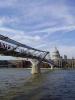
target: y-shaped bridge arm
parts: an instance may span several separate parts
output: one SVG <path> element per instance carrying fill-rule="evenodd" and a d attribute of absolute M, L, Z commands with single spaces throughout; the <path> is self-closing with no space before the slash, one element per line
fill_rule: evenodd
<path fill-rule="evenodd" d="M 44 60 L 48 53 L 49 55 L 49 52 L 48 52 L 46 52 L 46 53 L 42 59 L 41 58 L 38 65 L 40 65 L 43 60 Z"/>

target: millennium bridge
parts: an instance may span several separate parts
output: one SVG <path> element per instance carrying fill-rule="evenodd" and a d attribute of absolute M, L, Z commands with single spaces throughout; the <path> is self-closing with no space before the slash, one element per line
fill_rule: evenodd
<path fill-rule="evenodd" d="M 48 63 L 50 65 L 51 69 L 53 68 L 54 64 L 54 63 L 49 57 L 49 52 L 47 51 L 45 51 L 37 49 L 31 47 L 21 43 L 9 38 L 10 37 L 8 37 L 1 35 L 0 36 L 0 54 L 7 56 L 11 56 L 25 58 L 30 61 L 31 61 L 32 65 L 32 72 L 31 70 L 32 74 L 39 73 L 40 73 L 40 64 L 43 62 Z"/>

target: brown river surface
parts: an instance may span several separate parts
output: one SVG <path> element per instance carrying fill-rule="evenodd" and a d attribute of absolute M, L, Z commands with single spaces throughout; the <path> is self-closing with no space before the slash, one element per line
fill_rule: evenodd
<path fill-rule="evenodd" d="M 3 68 L 5 69 L 0 69 L 0 100 L 75 100 L 75 69 L 70 69 L 66 70 L 58 69 L 59 70 L 55 69 L 53 70 L 49 69 L 44 69 L 40 70 L 43 72 L 39 75 L 33 75 L 32 76 L 31 71 L 30 69 L 18 68 Z"/>

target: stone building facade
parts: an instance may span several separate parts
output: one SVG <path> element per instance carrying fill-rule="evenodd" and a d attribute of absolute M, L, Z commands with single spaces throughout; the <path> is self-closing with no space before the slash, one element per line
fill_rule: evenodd
<path fill-rule="evenodd" d="M 18 60 L 0 60 L 0 69 L 2 67 L 15 68 L 27 68 L 31 67 L 31 65 L 30 61 Z"/>
<path fill-rule="evenodd" d="M 57 48 L 55 46 L 55 50 L 53 51 L 51 59 L 54 61 L 55 65 L 55 67 L 62 67 L 62 57 L 61 57 L 59 52 Z"/>
<path fill-rule="evenodd" d="M 61 56 L 58 49 L 56 47 L 52 53 L 52 57 L 51 58 L 54 62 L 55 63 L 55 67 L 64 68 L 75 68 L 75 59 L 74 58 L 70 59 L 69 60 L 65 54 L 64 57 Z"/>

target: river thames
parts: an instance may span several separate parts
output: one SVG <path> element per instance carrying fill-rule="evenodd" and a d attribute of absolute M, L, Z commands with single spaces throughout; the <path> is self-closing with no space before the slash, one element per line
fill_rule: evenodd
<path fill-rule="evenodd" d="M 43 69 L 41 74 L 39 75 L 32 75 L 30 69 L 18 68 L 3 68 L 5 69 L 0 69 L 0 100 L 75 100 L 75 70 L 71 69 L 67 70 L 60 70 L 62 69 L 57 70 Z"/>

